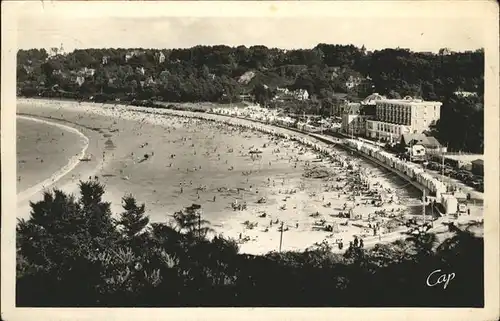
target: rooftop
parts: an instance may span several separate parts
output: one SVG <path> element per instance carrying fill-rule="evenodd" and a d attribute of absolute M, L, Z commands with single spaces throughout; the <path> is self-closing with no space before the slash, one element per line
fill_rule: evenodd
<path fill-rule="evenodd" d="M 433 101 L 425 101 L 421 99 L 414 98 L 410 96 L 407 96 L 402 99 L 381 99 L 376 101 L 376 103 L 384 103 L 403 104 L 428 104 L 430 103 L 437 104 L 441 105 L 442 103 L 441 102 Z"/>
<path fill-rule="evenodd" d="M 378 94 L 378 93 L 374 93 L 370 95 L 363 100 L 362 99 L 361 104 L 366 105 L 376 105 L 376 101 L 384 100 L 388 99 L 384 96 Z"/>
<path fill-rule="evenodd" d="M 411 143 L 412 144 L 419 144 L 425 146 L 423 147 L 437 148 L 441 147 L 441 145 L 437 139 L 435 137 L 431 136 L 427 136 L 421 133 L 417 134 L 414 134 L 406 133 L 402 135 L 402 142 L 408 145 Z"/>
<path fill-rule="evenodd" d="M 483 165 L 484 167 L 484 160 L 482 159 L 477 159 L 471 162 L 472 164 Z"/>
<path fill-rule="evenodd" d="M 473 161 L 482 160 L 484 157 L 484 155 L 480 154 L 455 154 L 447 153 L 444 158 L 451 159 L 463 162 L 468 162 L 472 163 Z"/>

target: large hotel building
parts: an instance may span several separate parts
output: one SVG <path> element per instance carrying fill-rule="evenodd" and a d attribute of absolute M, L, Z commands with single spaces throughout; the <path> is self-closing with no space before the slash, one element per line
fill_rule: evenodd
<path fill-rule="evenodd" d="M 407 133 L 421 133 L 428 129 L 430 125 L 435 123 L 440 117 L 440 110 L 442 103 L 434 101 L 425 101 L 408 97 L 402 99 L 383 99 L 375 101 L 375 119 L 366 121 L 366 135 L 371 138 L 380 139 L 384 141 L 394 142 L 400 139 L 401 135 Z"/>

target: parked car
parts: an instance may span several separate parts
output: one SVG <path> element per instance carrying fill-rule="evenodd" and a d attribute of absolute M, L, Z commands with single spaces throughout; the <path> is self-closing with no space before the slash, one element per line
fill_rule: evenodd
<path fill-rule="evenodd" d="M 443 174 L 447 176 L 448 176 L 453 172 L 454 172 L 453 168 L 446 166 L 445 167 L 443 171 Z"/>
<path fill-rule="evenodd" d="M 450 177 L 454 179 L 458 179 L 458 171 L 454 170 L 452 170 L 449 175 Z"/>
<path fill-rule="evenodd" d="M 466 174 L 465 172 L 462 178 L 462 182 L 467 183 L 465 182 L 470 181 L 474 179 L 474 175 L 472 173 L 468 172 Z"/>
<path fill-rule="evenodd" d="M 471 183 L 471 187 L 475 188 L 476 189 L 480 188 L 478 187 L 481 186 L 481 182 L 479 181 L 472 181 Z"/>
<path fill-rule="evenodd" d="M 440 167 L 439 163 L 431 161 L 429 163 L 428 161 L 427 168 L 428 168 L 432 170 L 436 170 L 439 169 L 439 165 Z"/>
<path fill-rule="evenodd" d="M 474 182 L 476 181 L 472 178 L 468 178 L 464 183 L 468 186 L 470 187 L 474 187 Z"/>

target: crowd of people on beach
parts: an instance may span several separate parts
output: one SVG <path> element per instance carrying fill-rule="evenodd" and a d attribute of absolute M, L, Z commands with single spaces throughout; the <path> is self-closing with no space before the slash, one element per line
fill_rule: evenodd
<path fill-rule="evenodd" d="M 257 131 L 274 136 L 268 144 L 263 146 L 264 149 L 275 145 L 271 152 L 279 160 L 287 160 L 296 168 L 299 161 L 298 155 L 303 154 L 306 148 L 317 155 L 320 160 L 327 159 L 336 170 L 337 174 L 330 177 L 336 179 L 336 185 L 328 186 L 324 191 L 338 190 L 337 199 L 343 198 L 352 201 L 352 205 L 345 202 L 342 210 L 335 214 L 338 218 L 347 218 L 346 222 L 341 222 L 342 226 L 348 226 L 350 221 L 367 221 L 366 225 L 360 228 L 362 232 L 355 236 L 360 240 L 368 234 L 374 236 L 379 236 L 394 229 L 394 225 L 400 226 L 404 225 L 403 217 L 404 213 L 404 206 L 397 206 L 399 202 L 395 191 L 385 186 L 378 181 L 376 174 L 359 165 L 355 158 L 343 155 L 331 147 L 314 141 L 300 135 L 286 133 L 266 125 L 257 123 L 240 122 L 232 118 L 223 120 L 217 119 L 216 127 L 227 130 L 230 125 L 232 131 L 238 131 L 234 134 L 245 136 L 246 130 Z M 280 147 L 290 147 L 290 143 L 295 143 L 298 153 L 296 154 L 281 153 Z M 234 210 L 241 211 L 247 209 L 247 204 L 236 200 L 231 205 Z M 194 114 L 187 117 L 213 121 L 213 116 L 209 114 Z M 269 224 L 263 231 L 267 232 L 273 225 L 277 225 L 287 218 L 282 216 L 282 219 L 270 220 Z M 365 207 L 380 206 L 381 210 L 368 213 Z M 268 177 L 268 186 L 276 187 L 276 182 Z M 333 224 L 324 226 L 326 231 L 334 232 L 332 225 L 339 225 Z M 249 153 L 241 145 L 238 153 Z M 304 166 L 311 166 L 312 161 L 305 161 Z M 280 206 L 281 210 L 286 210 L 286 203 Z M 249 239 L 240 234 L 239 239 L 245 240 Z M 343 242 L 338 242 L 339 249 L 343 247 Z M 297 229 L 300 223 L 296 222 L 293 226 Z M 324 207 L 331 207 L 331 200 Z M 319 225 L 325 225 L 324 221 L 319 221 Z M 286 226 L 283 231 L 288 231 L 290 227 Z M 258 217 L 266 217 L 261 212 Z M 397 219 L 401 220 L 397 224 L 393 222 Z M 392 227 L 389 226 L 388 221 L 392 221 Z M 227 149 L 231 154 L 235 150 Z M 267 164 L 272 167 L 272 160 Z M 253 159 L 256 154 L 250 154 Z M 283 191 L 284 194 L 291 191 Z M 358 245 L 357 241 L 352 244 Z M 285 185 L 283 180 L 281 186 Z M 256 147 L 251 145 L 251 149 Z M 232 165 L 229 170 L 233 169 Z"/>
<path fill-rule="evenodd" d="M 333 147 L 305 136 L 261 123 L 247 121 L 236 118 L 223 118 L 213 114 L 142 108 L 108 107 L 99 110 L 104 114 L 113 117 L 129 117 L 138 120 L 139 126 L 135 131 L 141 136 L 140 124 L 145 124 L 152 119 L 161 123 L 163 119 L 170 119 L 168 124 L 164 124 L 165 130 L 169 132 L 180 126 L 194 132 L 201 129 L 201 122 L 215 131 L 236 136 L 249 137 L 250 133 L 260 133 L 269 139 L 260 146 L 240 144 L 242 145 L 213 146 L 212 150 L 187 136 L 171 143 L 179 144 L 179 150 L 191 148 L 193 157 L 199 155 L 226 166 L 229 172 L 240 168 L 238 163 L 228 163 L 227 155 L 232 154 L 247 158 L 252 162 L 263 163 L 263 154 L 268 168 L 287 163 L 293 168 L 302 168 L 307 172 L 319 167 L 327 168 L 327 175 L 319 177 L 324 183 L 320 198 L 312 193 L 308 197 L 309 203 L 320 199 L 323 207 L 322 213 L 304 213 L 304 218 L 299 221 L 288 218 L 290 211 L 302 211 L 290 203 L 300 190 L 285 178 L 279 180 L 268 176 L 265 185 L 258 186 L 256 182 L 251 180 L 255 173 L 250 170 L 241 171 L 244 178 L 243 187 L 219 186 L 216 193 L 205 186 L 199 186 L 191 180 L 179 182 L 178 194 L 191 199 L 191 190 L 195 190 L 195 200 L 208 199 L 208 194 L 213 203 L 226 202 L 225 194 L 235 198 L 228 204 L 233 211 L 242 212 L 257 212 L 255 219 L 268 218 L 268 224 L 261 223 L 262 232 L 268 232 L 275 227 L 279 232 L 323 230 L 325 239 L 338 238 L 335 242 L 341 250 L 344 246 L 344 239 L 355 237 L 357 241 L 352 241 L 353 246 L 364 246 L 363 239 L 370 236 L 380 236 L 391 231 L 404 224 L 403 218 L 405 205 L 401 204 L 395 191 L 378 178 L 379 173 L 367 168 L 351 155 L 340 152 Z M 166 167 L 185 174 L 205 171 L 203 165 L 186 167 L 181 156 L 178 161 L 177 152 L 172 152 L 164 161 Z M 150 145 L 147 139 L 139 148 L 152 150 L 133 152 L 129 156 L 137 162 L 147 162 L 156 157 L 154 149 L 159 147 Z M 278 200 L 277 211 L 266 212 L 255 209 L 262 207 L 269 208 L 268 199 L 277 196 L 270 194 L 269 190 L 276 190 L 277 194 L 286 195 L 284 199 Z M 244 234 L 255 228 L 251 221 L 243 231 L 238 233 L 237 238 L 243 243 L 252 239 Z M 122 167 L 119 172 L 123 179 L 128 180 L 133 173 Z M 257 201 L 250 203 L 250 192 Z M 208 131 L 207 139 L 209 139 L 212 131 Z M 140 117 L 138 111 L 145 117 Z"/>

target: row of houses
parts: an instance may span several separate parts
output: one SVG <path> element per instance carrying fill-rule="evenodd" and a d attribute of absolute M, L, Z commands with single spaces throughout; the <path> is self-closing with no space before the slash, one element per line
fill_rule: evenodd
<path fill-rule="evenodd" d="M 293 91 L 286 88 L 282 88 L 278 87 L 276 90 L 277 93 L 276 96 L 271 100 L 276 101 L 283 102 L 286 100 L 293 99 L 302 101 L 307 100 L 310 98 L 309 92 L 307 90 L 303 89 L 298 89 Z"/>

